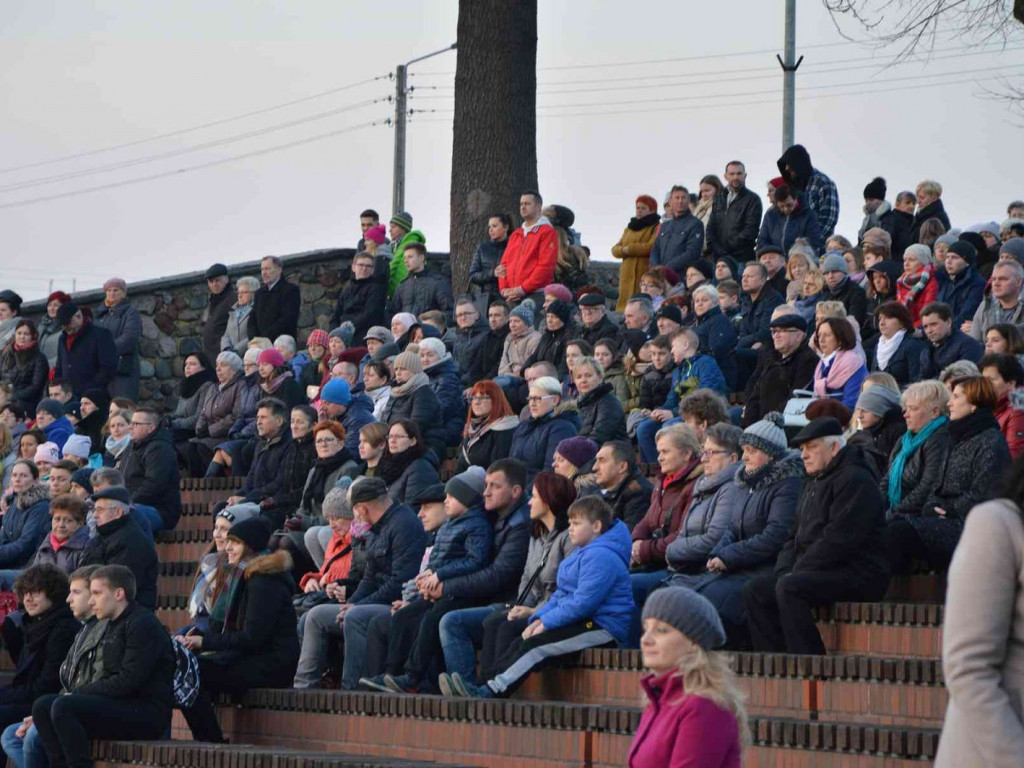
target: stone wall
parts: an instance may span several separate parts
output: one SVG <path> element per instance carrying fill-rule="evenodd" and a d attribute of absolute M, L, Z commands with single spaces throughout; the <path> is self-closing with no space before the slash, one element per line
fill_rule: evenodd
<path fill-rule="evenodd" d="M 142 316 L 140 401 L 159 408 L 173 409 L 176 402 L 177 381 L 183 374 L 184 357 L 201 348 L 202 317 L 209 296 L 203 271 L 196 271 L 158 279 L 131 283 L 128 287 L 129 300 Z M 301 350 L 309 333 L 316 328 L 328 330 L 337 295 L 349 274 L 354 249 L 323 249 L 283 257 L 286 278 L 300 286 L 303 300 L 299 318 L 299 344 Z M 592 266 L 593 277 L 609 298 L 615 299 L 618 289 L 618 263 L 594 262 Z M 259 276 L 259 259 L 229 266 L 229 273 L 233 281 L 245 275 Z M 82 305 L 98 308 L 104 297 L 102 289 L 76 294 L 74 299 Z M 38 319 L 45 311 L 45 300 L 23 304 L 22 315 Z M 429 255 L 432 267 L 450 275 L 447 252 Z"/>

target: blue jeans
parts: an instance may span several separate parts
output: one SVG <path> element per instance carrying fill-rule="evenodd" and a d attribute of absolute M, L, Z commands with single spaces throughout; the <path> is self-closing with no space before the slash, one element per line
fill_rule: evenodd
<path fill-rule="evenodd" d="M 476 648 L 482 646 L 484 633 L 483 621 L 493 612 L 505 608 L 502 603 L 463 609 L 450 612 L 442 618 L 439 626 L 441 643 L 444 654 L 447 673 L 459 673 L 465 680 L 475 682 Z"/>
<path fill-rule="evenodd" d="M 23 568 L 0 569 L 0 588 L 4 589 L 8 591 L 12 591 L 14 582 L 21 573 L 28 568 L 28 564 Z"/>
<path fill-rule="evenodd" d="M 642 621 L 641 621 L 643 606 L 650 593 L 662 586 L 668 577 L 668 570 L 659 570 L 650 572 L 630 573 L 634 605 L 626 647 L 633 648 L 638 648 L 642 629 Z"/>
<path fill-rule="evenodd" d="M 22 723 L 16 723 L 7 727 L 0 736 L 0 744 L 11 763 L 17 768 L 49 768 L 49 759 L 38 737 L 35 725 L 30 726 L 24 738 L 18 738 L 15 734 Z"/>
<path fill-rule="evenodd" d="M 379 604 L 354 605 L 345 616 L 343 629 L 345 648 L 342 676 L 342 688 L 346 690 L 355 690 L 358 686 L 359 678 L 364 675 L 366 667 L 366 640 L 371 621 L 381 615 L 390 614 L 391 605 Z"/>
<path fill-rule="evenodd" d="M 657 459 L 656 435 L 659 430 L 669 425 L 682 422 L 682 418 L 676 417 L 663 422 L 659 422 L 653 419 L 644 420 L 637 425 L 636 432 L 637 442 L 643 463 L 655 463 Z"/>

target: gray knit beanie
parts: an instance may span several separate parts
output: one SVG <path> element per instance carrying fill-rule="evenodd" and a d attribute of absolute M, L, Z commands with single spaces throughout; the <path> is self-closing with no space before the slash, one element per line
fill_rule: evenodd
<path fill-rule="evenodd" d="M 510 317 L 516 317 L 523 321 L 528 326 L 533 326 L 535 315 L 535 302 L 531 299 L 526 299 L 510 311 Z"/>
<path fill-rule="evenodd" d="M 845 274 L 849 274 L 849 268 L 842 254 L 834 251 L 828 253 L 822 262 L 821 267 L 822 274 L 834 271 L 840 271 Z"/>
<path fill-rule="evenodd" d="M 933 264 L 933 259 L 931 247 L 919 243 L 908 246 L 903 255 L 911 254 L 924 266 Z"/>
<path fill-rule="evenodd" d="M 484 468 L 476 465 L 469 467 L 463 472 L 452 477 L 445 486 L 445 493 L 455 498 L 468 509 L 480 503 L 486 483 L 486 472 Z"/>
<path fill-rule="evenodd" d="M 766 453 L 773 458 L 780 458 L 788 452 L 788 442 L 783 428 L 784 419 L 781 413 L 771 412 L 764 416 L 762 420 L 755 423 L 745 429 L 739 441 L 741 445 L 749 445 Z"/>
<path fill-rule="evenodd" d="M 713 604 L 706 598 L 686 587 L 666 587 L 652 592 L 644 605 L 642 619 L 653 618 L 666 623 L 679 630 L 691 641 L 706 651 L 723 646 L 726 640 L 726 634 L 721 620 Z"/>
<path fill-rule="evenodd" d="M 898 408 L 900 404 L 900 396 L 887 387 L 872 386 L 864 388 L 857 400 L 857 408 L 881 418 L 894 408 Z"/>

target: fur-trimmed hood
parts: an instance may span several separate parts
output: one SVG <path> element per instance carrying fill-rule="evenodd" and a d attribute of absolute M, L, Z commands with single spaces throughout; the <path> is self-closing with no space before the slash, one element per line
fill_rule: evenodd
<path fill-rule="evenodd" d="M 742 465 L 737 471 L 735 476 L 736 484 L 741 490 L 753 493 L 771 486 L 790 477 L 804 478 L 805 474 L 804 464 L 798 451 L 791 450 L 781 458 L 770 463 L 748 475 Z"/>
<path fill-rule="evenodd" d="M 576 399 L 568 399 L 559 403 L 559 405 L 555 407 L 551 413 L 552 416 L 559 416 L 565 414 L 578 414 L 579 412 L 578 404 Z"/>
<path fill-rule="evenodd" d="M 255 576 L 274 576 L 288 573 L 292 569 L 294 564 L 292 556 L 285 549 L 280 549 L 272 553 L 256 557 L 249 562 L 245 570 L 245 578 L 250 579 Z"/>
<path fill-rule="evenodd" d="M 1011 408 L 1020 411 L 1024 411 L 1024 386 L 1010 391 L 1009 396 L 1009 404 Z"/>
<path fill-rule="evenodd" d="M 36 482 L 26 490 L 15 495 L 15 504 L 23 511 L 28 509 L 38 503 L 49 499 L 49 490 L 47 486 L 39 482 Z"/>

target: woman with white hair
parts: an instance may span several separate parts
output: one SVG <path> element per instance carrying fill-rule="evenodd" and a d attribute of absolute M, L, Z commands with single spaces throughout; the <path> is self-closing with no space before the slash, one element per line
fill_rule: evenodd
<path fill-rule="evenodd" d="M 577 405 L 581 421 L 579 435 L 591 439 L 599 445 L 612 440 L 627 440 L 625 416 L 622 404 L 613 391 L 612 385 L 604 381 L 604 372 L 602 367 L 593 357 L 585 356 L 576 363 L 573 372 L 573 379 L 578 392 Z"/>
<path fill-rule="evenodd" d="M 189 440 L 188 467 L 192 477 L 203 477 L 213 457 L 214 449 L 227 438 L 239 415 L 244 384 L 243 365 L 242 360 L 235 352 L 225 351 L 218 355 L 215 366 L 217 385 L 206 392 L 195 427 L 196 437 Z"/>
<path fill-rule="evenodd" d="M 530 416 L 520 423 L 513 434 L 509 457 L 522 461 L 528 469 L 528 485 L 539 471 L 552 468 L 555 450 L 562 440 L 577 436 L 581 423 L 574 400 L 562 403 L 562 386 L 555 377 L 545 376 L 534 380 L 529 386 L 527 402 Z"/>
<path fill-rule="evenodd" d="M 254 297 L 260 286 L 260 282 L 255 277 L 247 276 L 239 279 L 236 284 L 237 300 L 228 313 L 227 325 L 220 344 L 222 350 L 233 351 L 240 355 L 245 352 L 249 342 L 248 325 Z"/>
<path fill-rule="evenodd" d="M 692 295 L 695 321 L 693 327 L 700 341 L 699 349 L 709 351 L 714 357 L 722 372 L 730 391 L 736 388 L 737 368 L 735 354 L 738 338 L 736 331 L 731 321 L 720 309 L 718 289 L 709 284 L 704 284 L 694 289 Z"/>
<path fill-rule="evenodd" d="M 906 249 L 903 256 L 904 271 L 897 282 L 897 299 L 910 310 L 915 327 L 919 328 L 921 324 L 920 311 L 928 304 L 936 300 L 939 287 L 936 270 L 930 247 L 922 244 L 913 244 Z"/>
<path fill-rule="evenodd" d="M 423 370 L 430 382 L 430 386 L 442 407 L 443 419 L 443 436 L 447 446 L 454 446 L 459 444 L 466 415 L 466 408 L 459 368 L 441 340 L 436 338 L 424 338 L 419 344 L 418 352 Z"/>

